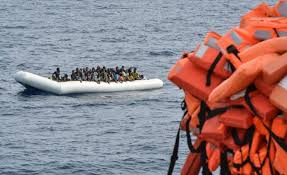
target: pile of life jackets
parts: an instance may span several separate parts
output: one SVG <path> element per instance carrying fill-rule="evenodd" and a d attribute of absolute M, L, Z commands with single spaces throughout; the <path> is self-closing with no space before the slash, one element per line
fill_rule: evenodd
<path fill-rule="evenodd" d="M 189 151 L 184 165 L 181 170 L 181 175 L 191 175 L 200 173 L 209 175 L 216 171 L 222 174 L 264 174 L 287 174 L 287 0 L 281 0 L 272 7 L 263 3 L 243 16 L 238 27 L 234 27 L 222 36 L 214 32 L 207 33 L 202 43 L 195 47 L 194 51 L 183 54 L 169 72 L 168 79 L 184 91 L 185 96 L 182 106 L 184 113 L 177 135 L 168 174 L 172 174 L 177 157 L 180 134 L 182 130 L 186 132 L 187 144 Z"/>

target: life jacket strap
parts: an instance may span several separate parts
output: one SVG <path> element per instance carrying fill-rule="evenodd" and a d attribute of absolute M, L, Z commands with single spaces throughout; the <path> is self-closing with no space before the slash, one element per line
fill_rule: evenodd
<path fill-rule="evenodd" d="M 218 64 L 223 55 L 221 52 L 219 52 L 215 59 L 209 68 L 207 72 L 206 81 L 206 86 L 210 86 L 211 84 L 211 77 L 217 64 Z"/>
<path fill-rule="evenodd" d="M 230 53 L 234 54 L 241 62 L 241 58 L 239 56 L 239 52 L 237 48 L 233 45 L 231 45 L 227 47 L 226 50 L 228 54 L 232 54 Z"/>
<path fill-rule="evenodd" d="M 180 140 L 180 123 L 178 128 L 176 137 L 174 146 L 172 154 L 170 161 L 170 162 L 167 175 L 172 175 L 177 159 L 178 161 L 178 156 Z M 184 117 L 187 113 L 186 107 L 186 103 L 184 99 L 181 104 L 181 108 L 183 109 L 184 113 L 182 117 L 183 120 Z"/>

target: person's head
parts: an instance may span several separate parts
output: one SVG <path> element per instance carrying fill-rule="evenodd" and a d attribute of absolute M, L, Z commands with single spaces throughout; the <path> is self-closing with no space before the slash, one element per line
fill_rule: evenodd
<path fill-rule="evenodd" d="M 120 68 L 123 70 L 126 68 L 123 66 Z"/>
<path fill-rule="evenodd" d="M 60 72 L 60 68 L 58 66 L 56 70 L 58 72 Z"/>
<path fill-rule="evenodd" d="M 138 71 L 136 70 L 138 69 L 134 68 L 134 72 Z"/>
<path fill-rule="evenodd" d="M 103 66 L 103 70 L 106 70 L 106 68 L 107 67 Z"/>
<path fill-rule="evenodd" d="M 76 71 L 72 70 L 72 74 L 76 73 L 74 72 Z"/>
<path fill-rule="evenodd" d="M 117 65 L 115 68 L 115 70 L 118 70 L 119 69 Z"/>

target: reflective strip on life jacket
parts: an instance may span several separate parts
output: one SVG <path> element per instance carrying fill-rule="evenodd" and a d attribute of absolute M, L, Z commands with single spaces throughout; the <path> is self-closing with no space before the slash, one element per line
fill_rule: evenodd
<path fill-rule="evenodd" d="M 199 49 L 198 49 L 196 53 L 195 51 L 195 55 L 199 58 L 203 57 L 203 56 L 206 52 L 209 47 L 205 45 L 200 45 Z"/>
<path fill-rule="evenodd" d="M 272 37 L 272 31 L 262 30 L 256 30 L 254 34 L 254 37 L 259 40 L 265 40 L 273 38 Z"/>
<path fill-rule="evenodd" d="M 233 41 L 236 45 L 241 45 L 243 43 L 243 39 L 234 31 L 233 30 L 230 34 L 231 37 Z"/>
<path fill-rule="evenodd" d="M 215 32 L 209 32 L 205 35 L 207 36 L 204 38 L 204 44 L 219 51 L 220 51 L 220 49 L 218 45 L 217 46 L 217 42 L 221 37 L 221 36 Z"/>
<path fill-rule="evenodd" d="M 276 5 L 275 3 L 274 10 L 277 16 L 280 16 L 287 17 L 287 2 L 282 0 L 280 0 Z"/>
<path fill-rule="evenodd" d="M 287 29 L 284 30 L 284 32 L 282 28 L 280 32 L 280 29 L 271 28 L 265 29 L 261 29 L 259 28 L 254 31 L 254 36 L 256 39 L 261 41 L 271 39 L 271 38 L 282 37 L 287 36 Z"/>
<path fill-rule="evenodd" d="M 207 41 L 206 45 L 215 49 L 219 50 L 219 48 L 217 44 L 217 39 L 213 38 L 209 38 L 208 43 Z"/>

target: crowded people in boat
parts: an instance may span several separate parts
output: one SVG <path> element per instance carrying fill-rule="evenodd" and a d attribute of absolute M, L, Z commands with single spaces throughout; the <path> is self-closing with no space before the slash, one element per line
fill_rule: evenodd
<path fill-rule="evenodd" d="M 140 80 L 144 78 L 144 76 L 140 74 L 139 73 L 135 67 L 131 67 L 127 69 L 123 66 L 120 69 L 117 65 L 115 68 L 107 68 L 104 66 L 102 67 L 98 66 L 96 67 L 97 68 L 93 67 L 91 69 L 87 67 L 83 68 L 77 68 L 74 70 L 72 70 L 70 77 L 66 74 L 65 74 L 61 78 L 61 75 L 60 68 L 55 69 L 57 70 L 52 74 L 52 80 L 59 81 L 93 81 L 98 83 L 103 82 L 108 82 L 106 83 L 115 82 L 120 82 L 129 81 Z"/>

